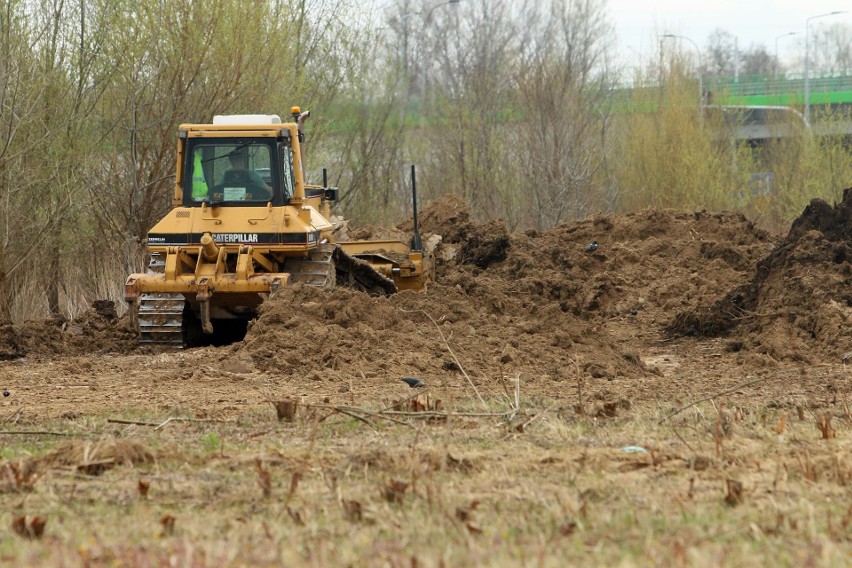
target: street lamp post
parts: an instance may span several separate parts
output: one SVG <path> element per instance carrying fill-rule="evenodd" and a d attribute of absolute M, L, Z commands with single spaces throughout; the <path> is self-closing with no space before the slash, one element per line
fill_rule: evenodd
<path fill-rule="evenodd" d="M 804 107 L 803 111 L 805 125 L 810 127 L 810 115 L 809 111 L 810 97 L 809 70 L 809 26 L 811 21 L 815 19 L 846 13 L 846 11 L 834 11 L 827 13 L 821 14 L 807 18 L 806 23 L 805 48 L 804 73 Z"/>
<path fill-rule="evenodd" d="M 698 59 L 698 73 L 699 95 L 699 112 L 703 123 L 703 114 L 704 98 L 702 74 L 702 69 L 703 67 L 701 53 L 700 49 L 697 43 L 688 37 L 674 34 L 665 34 L 661 37 L 666 38 L 681 39 L 687 41 L 692 44 L 696 51 Z"/>
<path fill-rule="evenodd" d="M 775 45 L 774 74 L 774 78 L 777 82 L 778 60 L 778 43 L 779 39 L 797 34 L 797 32 L 790 32 L 776 36 L 775 41 Z"/>

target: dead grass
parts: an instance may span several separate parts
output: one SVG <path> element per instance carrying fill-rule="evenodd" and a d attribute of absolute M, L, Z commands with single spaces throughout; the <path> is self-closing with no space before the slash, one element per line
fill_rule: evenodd
<path fill-rule="evenodd" d="M 247 413 L 235 423 L 173 423 L 161 430 L 142 426 L 107 427 L 104 416 L 89 421 L 102 426 L 104 439 L 60 444 L 42 454 L 4 464 L 6 478 L 21 463 L 30 482 L 9 485 L 2 495 L 0 560 L 5 563 L 59 566 L 74 558 L 89 566 L 173 564 L 199 566 L 295 564 L 313 566 L 346 565 L 406 566 L 469 565 L 686 565 L 693 566 L 783 564 L 839 565 L 848 557 L 852 532 L 849 490 L 852 472 L 848 416 L 837 410 L 816 413 L 823 424 L 831 422 L 834 436 L 826 440 L 812 415 L 800 419 L 782 408 L 769 408 L 758 398 L 723 404 L 703 403 L 669 423 L 659 421 L 669 408 L 654 401 L 601 407 L 604 412 L 561 410 L 558 401 L 539 398 L 522 409 L 537 418 L 521 431 L 494 417 L 416 423 L 416 429 L 383 421 L 370 426 L 349 416 L 322 417 L 300 408 L 292 423 L 278 421 L 273 411 Z M 34 441 L 17 437 L 5 440 L 7 454 Z M 39 519 L 43 537 L 33 539 L 30 519 Z M 91 464 L 103 464 L 101 471 L 89 471 Z"/>

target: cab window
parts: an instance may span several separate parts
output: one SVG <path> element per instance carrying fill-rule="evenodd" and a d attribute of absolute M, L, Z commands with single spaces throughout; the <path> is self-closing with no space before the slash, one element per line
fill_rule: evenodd
<path fill-rule="evenodd" d="M 190 146 L 189 174 L 187 178 L 189 186 L 187 189 L 192 202 L 207 201 L 213 203 L 231 202 L 242 203 L 265 203 L 274 199 L 272 150 L 267 143 L 247 141 L 198 140 Z"/>

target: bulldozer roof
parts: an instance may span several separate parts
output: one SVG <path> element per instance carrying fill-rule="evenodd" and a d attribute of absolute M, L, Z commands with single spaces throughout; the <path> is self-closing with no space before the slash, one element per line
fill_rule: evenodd
<path fill-rule="evenodd" d="M 249 115 L 214 115 L 213 122 L 214 125 L 281 125 L 281 119 L 279 115 L 270 115 L 253 114 Z"/>

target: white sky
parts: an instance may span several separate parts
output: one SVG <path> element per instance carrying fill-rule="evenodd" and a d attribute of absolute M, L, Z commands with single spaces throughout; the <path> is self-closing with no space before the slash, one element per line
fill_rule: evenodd
<path fill-rule="evenodd" d="M 688 37 L 704 49 L 709 35 L 717 28 L 722 28 L 737 37 L 739 50 L 746 50 L 753 44 L 763 44 L 771 55 L 775 52 L 776 36 L 796 31 L 796 35 L 780 38 L 778 42 L 778 54 L 781 61 L 798 61 L 803 57 L 806 18 L 834 11 L 848 11 L 843 14 L 812 20 L 810 24 L 811 33 L 823 26 L 842 22 L 852 27 L 852 0 L 608 0 L 607 6 L 611 22 L 616 28 L 618 51 L 624 61 L 636 65 L 641 54 L 641 60 L 646 61 L 658 50 L 657 35 L 669 33 Z M 695 52 L 693 47 L 685 41 L 681 49 Z"/>
<path fill-rule="evenodd" d="M 837 23 L 844 23 L 852 27 L 852 0 L 606 0 L 609 20 L 616 30 L 617 51 L 620 61 L 629 66 L 636 66 L 656 56 L 659 50 L 658 37 L 667 33 L 685 36 L 692 40 L 703 50 L 711 33 L 720 27 L 737 37 L 739 50 L 744 51 L 753 45 L 762 44 L 770 54 L 774 54 L 777 37 L 794 31 L 796 35 L 778 38 L 778 55 L 781 60 L 789 64 L 802 62 L 803 58 L 806 20 L 810 17 L 835 11 L 846 11 L 846 13 L 813 20 L 810 24 L 811 33 L 825 26 Z M 404 0 L 354 0 L 370 5 L 377 15 L 385 7 L 400 3 Z M 412 5 L 430 5 L 434 8 L 448 0 L 409 0 Z M 687 42 L 682 42 L 681 49 L 694 53 L 694 48 Z M 458 9 L 454 6 L 447 9 Z"/>

